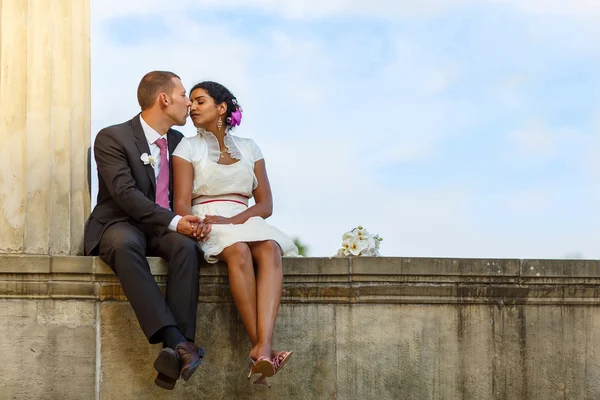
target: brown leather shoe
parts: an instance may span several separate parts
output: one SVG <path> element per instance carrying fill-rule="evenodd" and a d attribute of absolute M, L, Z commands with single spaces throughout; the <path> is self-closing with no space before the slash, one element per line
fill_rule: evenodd
<path fill-rule="evenodd" d="M 162 349 L 154 363 L 154 367 L 157 371 L 158 375 L 154 382 L 158 386 L 168 390 L 173 390 L 176 382 L 180 375 L 180 364 L 176 350 L 169 348 Z"/>
<path fill-rule="evenodd" d="M 175 350 L 178 356 L 180 364 L 181 370 L 181 377 L 186 381 L 188 380 L 200 365 L 203 360 L 205 352 L 203 348 L 198 347 L 195 343 L 190 342 L 186 342 L 180 344 L 176 346 Z"/>

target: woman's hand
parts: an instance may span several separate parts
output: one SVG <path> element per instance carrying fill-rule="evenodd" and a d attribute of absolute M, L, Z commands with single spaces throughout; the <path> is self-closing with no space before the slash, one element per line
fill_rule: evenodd
<path fill-rule="evenodd" d="M 208 234 L 211 232 L 212 228 L 211 224 L 204 223 L 201 219 L 199 223 L 193 224 L 195 223 L 192 223 L 193 235 L 196 240 L 203 242 L 205 242 L 207 239 Z"/>
<path fill-rule="evenodd" d="M 210 215 L 206 215 L 203 221 L 204 224 L 235 224 L 234 219 L 232 218 L 228 218 L 220 216 Z"/>

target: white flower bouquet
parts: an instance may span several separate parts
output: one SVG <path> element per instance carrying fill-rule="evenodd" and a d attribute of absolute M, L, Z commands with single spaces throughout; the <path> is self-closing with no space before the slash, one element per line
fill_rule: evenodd
<path fill-rule="evenodd" d="M 373 257 L 380 256 L 379 249 L 380 243 L 383 239 L 377 234 L 374 235 L 370 233 L 364 228 L 359 226 L 343 234 L 342 239 L 342 245 L 335 256 L 341 257 L 348 256 L 371 256 Z"/>

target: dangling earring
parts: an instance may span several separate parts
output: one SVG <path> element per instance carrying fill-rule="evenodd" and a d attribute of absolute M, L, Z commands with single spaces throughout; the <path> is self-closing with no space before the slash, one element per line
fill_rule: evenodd
<path fill-rule="evenodd" d="M 217 122 L 217 127 L 219 131 L 222 130 L 223 123 L 221 118 L 220 116 Z"/>

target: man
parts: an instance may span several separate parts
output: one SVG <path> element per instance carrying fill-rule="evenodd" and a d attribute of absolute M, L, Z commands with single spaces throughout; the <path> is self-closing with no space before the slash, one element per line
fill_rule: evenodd
<path fill-rule="evenodd" d="M 84 246 L 86 255 L 98 254 L 116 274 L 150 344 L 163 342 L 164 347 L 154 364 L 158 374 L 155 384 L 171 391 L 180 376 L 187 381 L 201 363 L 205 352 L 194 343 L 199 284 L 199 267 L 202 259 L 197 240 L 205 240 L 211 225 L 203 225 L 201 220 L 194 216 L 179 216 L 172 212 L 173 185 L 171 154 L 183 136 L 171 127 L 185 125 L 190 103 L 179 77 L 172 72 L 154 71 L 144 75 L 139 85 L 137 95 L 142 112 L 129 121 L 103 129 L 98 133 L 94 145 L 94 153 L 98 171 L 99 191 L 96 205 L 86 224 Z M 165 299 L 150 270 L 146 255 L 157 255 L 168 261 L 168 279 Z"/>

